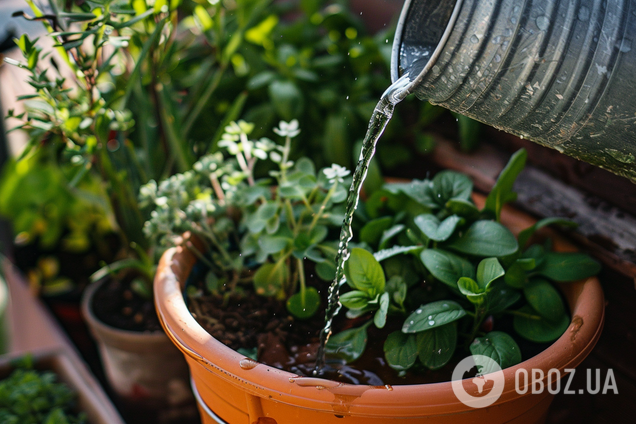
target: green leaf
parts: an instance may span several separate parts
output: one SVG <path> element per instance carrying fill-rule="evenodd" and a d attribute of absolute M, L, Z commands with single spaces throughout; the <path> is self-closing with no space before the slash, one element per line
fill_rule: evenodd
<path fill-rule="evenodd" d="M 522 265 L 516 262 L 514 262 L 506 272 L 504 277 L 504 281 L 511 287 L 519 289 L 523 288 L 528 282 L 528 277 Z"/>
<path fill-rule="evenodd" d="M 543 279 L 537 278 L 532 280 L 524 289 L 524 297 L 537 313 L 547 320 L 553 323 L 557 323 L 566 313 L 565 305 L 557 289 L 551 283 Z"/>
<path fill-rule="evenodd" d="M 488 314 L 497 314 L 509 308 L 521 299 L 521 292 L 508 286 L 500 280 L 493 283 L 487 295 L 488 303 Z"/>
<path fill-rule="evenodd" d="M 545 254 L 543 262 L 535 270 L 536 273 L 558 282 L 566 282 L 584 279 L 595 275 L 599 273 L 601 269 L 601 265 L 587 254 L 575 252 L 549 252 Z"/>
<path fill-rule="evenodd" d="M 410 315 L 408 316 L 403 325 L 402 332 L 407 333 L 414 333 L 427 330 L 441 326 L 457 320 L 463 317 L 466 313 L 464 309 L 457 302 L 442 300 L 423 305 Z"/>
<path fill-rule="evenodd" d="M 440 207 L 444 207 L 449 200 L 454 199 L 468 200 L 471 199 L 473 184 L 468 176 L 452 171 L 443 171 L 436 174 L 432 181 L 432 188 L 433 200 Z"/>
<path fill-rule="evenodd" d="M 472 224 L 464 235 L 446 245 L 446 246 L 462 253 L 483 257 L 499 257 L 512 254 L 516 252 L 518 248 L 517 240 L 511 232 L 502 225 L 496 222 L 484 220 L 480 220 Z"/>
<path fill-rule="evenodd" d="M 325 351 L 328 356 L 344 359 L 348 363 L 352 362 L 359 358 L 365 350 L 367 341 L 367 327 L 372 323 L 370 321 L 361 327 L 349 329 L 333 335 L 330 337 L 325 347 Z"/>
<path fill-rule="evenodd" d="M 399 331 L 396 331 L 389 334 L 386 339 L 383 347 L 386 361 L 389 366 L 394 369 L 400 371 L 407 370 L 413 366 L 418 356 L 418 349 L 415 336 L 405 334 Z"/>
<path fill-rule="evenodd" d="M 503 369 L 520 363 L 522 359 L 520 349 L 514 339 L 506 333 L 499 331 L 493 331 L 488 333 L 483 337 L 476 338 L 470 345 L 470 350 L 473 355 L 481 355 L 489 358 L 495 361 Z M 490 369 L 487 364 L 479 360 L 480 358 L 476 357 L 475 362 L 481 375 L 487 374 L 498 370 Z"/>
<path fill-rule="evenodd" d="M 562 218 L 551 217 L 542 219 L 530 227 L 525 229 L 519 233 L 518 238 L 519 246 L 523 248 L 535 232 L 541 228 L 551 225 L 559 225 L 570 228 L 575 228 L 578 224 L 570 220 Z"/>
<path fill-rule="evenodd" d="M 330 281 L 334 280 L 336 272 L 336 264 L 329 260 L 316 264 L 316 271 L 318 275 L 322 280 L 326 281 Z"/>
<path fill-rule="evenodd" d="M 286 237 L 266 235 L 259 237 L 258 242 L 259 247 L 267 254 L 274 254 L 280 252 L 284 250 L 291 244 L 292 240 Z"/>
<path fill-rule="evenodd" d="M 422 261 L 425 266 L 433 275 L 437 279 L 443 282 L 449 286 L 456 289 L 458 280 L 462 277 L 475 278 L 475 271 L 473 265 L 467 260 L 449 252 L 439 249 L 425 249 L 420 256 Z"/>
<path fill-rule="evenodd" d="M 403 193 L 418 203 L 428 208 L 438 208 L 440 205 L 434 198 L 432 191 L 432 182 L 428 180 L 419 180 L 415 179 L 408 183 L 394 183 L 386 184 L 384 188 L 391 193 L 397 194 L 398 193 Z"/>
<path fill-rule="evenodd" d="M 378 251 L 373 254 L 376 260 L 380 262 L 386 259 L 402 254 L 414 252 L 418 250 L 422 249 L 422 246 L 394 246 L 390 248 Z"/>
<path fill-rule="evenodd" d="M 416 338 L 418 356 L 422 364 L 428 368 L 433 370 L 441 368 L 449 362 L 455 352 L 457 340 L 457 332 L 455 323 L 451 323 L 430 330 L 417 333 Z"/>
<path fill-rule="evenodd" d="M 320 295 L 314 287 L 309 287 L 302 291 L 298 292 L 288 298 L 286 305 L 289 312 L 297 318 L 302 319 L 306 319 L 314 315 L 318 310 L 320 306 Z"/>
<path fill-rule="evenodd" d="M 290 81 L 281 81 L 275 80 L 269 86 L 269 94 L 274 108 L 281 118 L 286 121 L 290 121 L 295 118 L 302 115 L 304 104 L 304 99 L 302 93 L 296 85 Z"/>
<path fill-rule="evenodd" d="M 478 147 L 481 133 L 483 126 L 481 123 L 466 116 L 459 114 L 454 114 L 457 119 L 459 128 L 459 138 L 461 150 L 465 152 L 472 152 Z"/>
<path fill-rule="evenodd" d="M 385 292 L 380 296 L 379 303 L 379 308 L 374 316 L 374 323 L 377 328 L 383 328 L 386 323 L 387 315 L 390 301 L 389 292 Z"/>
<path fill-rule="evenodd" d="M 393 222 L 393 217 L 384 217 L 382 218 L 374 219 L 365 224 L 360 231 L 360 241 L 365 242 L 372 246 L 377 246 L 384 232 L 392 226 Z"/>
<path fill-rule="evenodd" d="M 553 323 L 541 317 L 530 305 L 526 305 L 517 312 L 525 315 L 515 315 L 513 322 L 514 329 L 518 334 L 527 339 L 534 342 L 541 343 L 551 342 L 557 339 L 563 334 L 570 324 L 570 319 L 566 313 L 557 321 Z"/>
<path fill-rule="evenodd" d="M 371 253 L 361 248 L 353 248 L 349 257 L 345 264 L 344 269 L 348 284 L 357 289 L 368 293 L 370 297 L 375 297 L 376 294 L 380 294 L 384 292 L 386 282 L 384 272 L 381 266 Z"/>
<path fill-rule="evenodd" d="M 344 306 L 349 309 L 362 309 L 368 306 L 368 304 L 371 299 L 367 293 L 359 290 L 354 290 L 340 295 L 340 303 Z"/>
<path fill-rule="evenodd" d="M 524 148 L 513 154 L 508 163 L 501 172 L 493 188 L 486 199 L 484 210 L 492 212 L 499 221 L 501 210 L 504 204 L 508 202 L 516 199 L 516 194 L 512 191 L 515 180 L 524 167 L 527 157 L 527 153 Z"/>
<path fill-rule="evenodd" d="M 447 217 L 444 221 L 440 221 L 437 217 L 431 214 L 427 214 L 423 215 L 420 215 L 414 218 L 415 223 L 421 231 L 425 234 L 428 239 L 440 242 L 448 239 L 452 235 L 456 228 L 463 220 L 463 219 L 458 216 L 454 215 Z"/>
<path fill-rule="evenodd" d="M 450 199 L 445 206 L 449 213 L 459 216 L 472 221 L 476 219 L 479 215 L 479 211 L 471 200 L 459 199 Z"/>
<path fill-rule="evenodd" d="M 402 277 L 398 275 L 395 275 L 389 279 L 386 284 L 386 290 L 387 292 L 395 303 L 401 306 L 403 306 L 406 299 L 406 294 L 408 290 L 408 286 Z"/>
<path fill-rule="evenodd" d="M 379 249 L 386 249 L 389 244 L 390 240 L 404 230 L 406 228 L 403 224 L 399 224 L 391 227 L 384 231 L 380 239 L 379 245 Z"/>
<path fill-rule="evenodd" d="M 458 282 L 457 285 L 461 293 L 465 295 L 470 302 L 478 306 L 480 306 L 484 303 L 487 298 L 487 295 L 484 288 L 480 287 L 478 283 L 472 279 L 465 277 L 461 277 Z"/>
<path fill-rule="evenodd" d="M 488 289 L 492 282 L 505 274 L 505 272 L 503 268 L 500 264 L 497 258 L 488 258 L 483 260 L 478 264 L 477 271 L 477 281 L 482 288 Z"/>
<path fill-rule="evenodd" d="M 254 283 L 256 293 L 263 296 L 273 296 L 280 292 L 280 291 L 289 277 L 288 274 L 288 268 L 282 263 L 278 263 L 274 264 L 270 263 L 266 263 L 259 268 L 254 275 L 253 281 Z"/>

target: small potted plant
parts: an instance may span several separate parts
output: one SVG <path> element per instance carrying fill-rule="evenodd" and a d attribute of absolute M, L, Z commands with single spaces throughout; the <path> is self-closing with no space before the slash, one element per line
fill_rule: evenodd
<path fill-rule="evenodd" d="M 514 393 L 515 371 L 521 368 L 560 369 L 575 366 L 590 351 L 599 336 L 603 315 L 603 299 L 598 282 L 590 277 L 599 271 L 599 264 L 556 238 L 555 244 L 562 252 L 552 251 L 550 242 L 528 245 L 536 231 L 549 224 L 570 224 L 557 218 L 535 222 L 504 210 L 504 204 L 514 199 L 513 182 L 525 163 L 525 150 L 514 155 L 486 199 L 473 197 L 471 181 L 464 175 L 445 171 L 428 180 L 389 184 L 368 196 L 357 214 L 358 235 L 345 268 L 340 301 L 348 311 L 334 326 L 335 331 L 326 346 L 328 379 L 314 377 L 318 333 L 324 324 L 322 315 L 312 329 L 311 316 L 333 277 L 338 221 L 342 220 L 343 184 L 348 171 L 337 166 L 317 172 L 306 157 L 290 163 L 285 153 L 291 136 L 299 130 L 294 123 L 282 123 L 275 132 L 286 137 L 284 144 L 272 148 L 269 140 L 249 140 L 249 124 L 230 125 L 223 139 L 230 156 L 207 158 L 169 184 L 151 185 L 147 194 L 157 207 L 146 228 L 181 246 L 164 253 L 155 281 L 155 297 L 163 326 L 189 362 L 204 421 L 247 422 L 270 418 L 280 423 L 301 419 L 319 422 L 336 422 L 344 416 L 366 423 L 455 414 L 460 423 L 470 410 L 477 418 L 495 409 L 501 423 L 526 413 L 524 422 L 537 422 L 552 400 L 548 392 L 541 394 L 541 408 L 527 411 L 529 399 Z M 451 389 L 450 372 L 462 356 L 488 357 L 504 371 L 506 385 L 500 401 L 486 410 L 474 410 L 460 402 Z M 257 157 L 277 163 L 270 180 L 256 179 L 249 163 Z M 381 369 L 370 371 L 362 353 L 373 340 L 371 359 L 380 356 Z M 286 307 L 260 306 L 252 301 L 260 295 L 267 306 L 275 300 Z M 245 330 L 261 321 L 262 334 L 250 335 Z M 549 281 L 579 281 L 559 285 L 564 295 Z M 528 350 L 523 339 L 543 344 Z"/>
<path fill-rule="evenodd" d="M 32 354 L 4 356 L 0 359 L 0 421 L 4 423 L 62 423 L 123 424 L 121 418 L 104 393 L 86 380 L 84 375 L 76 369 L 66 355 L 57 351 L 43 351 Z"/>

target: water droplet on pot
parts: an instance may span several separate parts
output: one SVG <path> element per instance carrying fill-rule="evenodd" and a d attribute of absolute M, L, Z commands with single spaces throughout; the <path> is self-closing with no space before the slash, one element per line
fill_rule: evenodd
<path fill-rule="evenodd" d="M 630 51 L 631 51 L 631 49 L 632 41 L 628 39 L 623 39 L 621 42 L 619 49 L 622 53 L 626 53 Z"/>
<path fill-rule="evenodd" d="M 510 37 L 512 34 L 512 29 L 508 28 L 506 28 L 503 33 L 503 36 L 506 37 Z"/>
<path fill-rule="evenodd" d="M 392 386 L 387 384 L 386 386 L 385 384 L 385 388 L 389 391 L 393 391 L 393 387 Z"/>
<path fill-rule="evenodd" d="M 472 35 L 470 39 L 470 42 L 474 44 L 477 44 L 479 42 L 479 38 L 475 35 Z"/>
<path fill-rule="evenodd" d="M 536 18 L 536 24 L 539 30 L 540 30 L 544 31 L 548 29 L 550 23 L 549 19 L 545 16 L 540 16 Z"/>
<path fill-rule="evenodd" d="M 494 61 L 498 63 L 499 62 L 501 61 L 501 55 L 497 54 L 496 54 L 494 58 Z"/>
<path fill-rule="evenodd" d="M 579 9 L 578 15 L 578 19 L 582 21 L 588 21 L 590 16 L 590 11 L 587 7 L 583 6 Z"/>
<path fill-rule="evenodd" d="M 493 38 L 492 41 L 493 44 L 497 44 L 501 43 L 501 36 L 497 36 Z"/>
<path fill-rule="evenodd" d="M 517 18 L 514 17 L 513 16 L 510 20 L 512 24 L 516 24 L 517 22 Z"/>
<path fill-rule="evenodd" d="M 256 367 L 259 363 L 250 358 L 245 358 L 241 360 L 240 359 L 239 365 L 242 369 L 246 370 L 250 370 Z"/>

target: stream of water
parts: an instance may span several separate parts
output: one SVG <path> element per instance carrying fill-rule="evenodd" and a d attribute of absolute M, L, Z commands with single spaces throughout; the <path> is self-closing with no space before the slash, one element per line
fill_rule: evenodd
<path fill-rule="evenodd" d="M 365 179 L 370 162 L 374 155 L 377 143 L 392 116 L 395 105 L 404 99 L 409 93 L 408 88 L 411 82 L 408 72 L 392 84 L 381 97 L 372 114 L 363 143 L 358 163 L 354 172 L 351 186 L 348 193 L 344 219 L 340 234 L 339 243 L 336 259 L 336 275 L 328 290 L 328 303 L 326 309 L 325 327 L 321 330 L 319 347 L 314 375 L 318 375 L 325 364 L 325 347 L 331 333 L 333 320 L 341 308 L 339 300 L 339 288 L 344 277 L 344 265 L 349 256 L 348 244 L 352 237 L 352 222 L 354 213 L 358 203 L 360 190 Z"/>

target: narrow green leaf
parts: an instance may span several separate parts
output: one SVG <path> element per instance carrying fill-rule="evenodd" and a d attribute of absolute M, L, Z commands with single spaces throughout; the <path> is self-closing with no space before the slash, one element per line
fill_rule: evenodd
<path fill-rule="evenodd" d="M 579 280 L 593 276 L 599 273 L 601 269 L 601 265 L 587 254 L 575 252 L 549 252 L 545 254 L 543 262 L 535 270 L 536 273 L 558 282 L 566 282 Z"/>
<path fill-rule="evenodd" d="M 393 246 L 393 247 L 375 252 L 373 255 L 378 262 L 380 262 L 386 259 L 402 254 L 414 252 L 418 250 L 422 249 L 422 246 Z"/>
<path fill-rule="evenodd" d="M 484 210 L 492 212 L 496 217 L 498 221 L 501 210 L 504 204 L 516 197 L 515 193 L 512 191 L 514 183 L 519 174 L 524 168 L 527 157 L 527 153 L 525 149 L 521 149 L 513 154 L 508 163 L 501 172 L 493 188 L 486 199 Z"/>
<path fill-rule="evenodd" d="M 379 308 L 374 316 L 374 323 L 377 328 L 383 328 L 386 323 L 387 315 L 390 301 L 389 292 L 385 292 L 380 296 L 379 303 Z"/>

